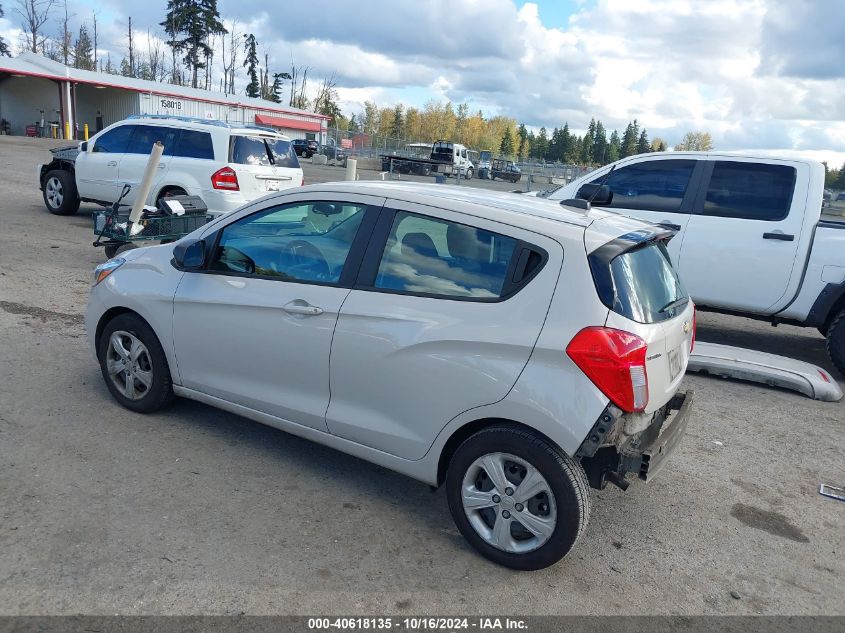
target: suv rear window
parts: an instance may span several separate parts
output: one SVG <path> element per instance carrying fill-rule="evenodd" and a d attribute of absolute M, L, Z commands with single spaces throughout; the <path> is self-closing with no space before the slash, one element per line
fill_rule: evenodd
<path fill-rule="evenodd" d="M 260 136 L 252 136 L 236 135 L 231 137 L 229 162 L 237 164 L 265 166 L 275 165 L 281 167 L 299 168 L 299 164 L 290 142 L 283 139 L 277 139 Z"/>
<path fill-rule="evenodd" d="M 687 305 L 689 298 L 672 264 L 664 242 L 647 242 L 621 252 L 617 240 L 606 245 L 590 255 L 590 263 L 597 290 L 603 303 L 614 312 L 639 323 L 655 323 L 672 318 Z"/>

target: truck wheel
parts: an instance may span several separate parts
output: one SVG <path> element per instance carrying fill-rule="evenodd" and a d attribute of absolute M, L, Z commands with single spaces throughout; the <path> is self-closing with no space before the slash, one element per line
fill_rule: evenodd
<path fill-rule="evenodd" d="M 467 170 L 466 175 L 466 180 L 471 180 L 473 176 L 473 169 L 471 168 Z"/>
<path fill-rule="evenodd" d="M 826 345 L 827 351 L 833 363 L 842 375 L 845 375 L 845 309 L 841 309 L 827 328 L 827 336 Z"/>
<path fill-rule="evenodd" d="M 73 215 L 79 210 L 80 202 L 73 174 L 64 170 L 52 170 L 46 174 L 43 184 L 43 198 L 49 212 L 55 215 Z"/>
<path fill-rule="evenodd" d="M 446 483 L 448 503 L 455 523 L 469 543 L 485 557 L 501 565 L 520 570 L 534 570 L 548 567 L 563 558 L 572 548 L 589 520 L 589 492 L 586 476 L 581 465 L 552 444 L 529 431 L 507 426 L 495 426 L 477 432 L 461 444 L 450 461 Z"/>

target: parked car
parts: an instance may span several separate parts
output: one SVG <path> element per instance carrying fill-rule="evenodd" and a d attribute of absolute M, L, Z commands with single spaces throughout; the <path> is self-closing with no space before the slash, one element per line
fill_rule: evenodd
<path fill-rule="evenodd" d="M 675 230 L 679 236 L 669 243 L 669 251 L 693 299 L 701 308 L 781 323 L 817 328 L 827 339 L 827 350 L 835 366 L 845 375 L 845 218 L 822 213 L 824 170 L 822 163 L 800 158 L 774 158 L 764 155 L 705 152 L 674 152 L 632 156 L 602 168 L 555 191 L 548 199 L 591 198 L 599 185 L 607 184 L 609 196 L 593 198 L 593 204 L 622 215 L 637 218 Z"/>
<path fill-rule="evenodd" d="M 513 161 L 502 159 L 494 159 L 491 164 L 490 179 L 494 180 L 497 178 L 514 183 L 518 182 L 521 178 L 521 172 L 518 166 Z"/>
<path fill-rule="evenodd" d="M 212 216 L 227 213 L 267 193 L 303 185 L 303 174 L 289 138 L 267 129 L 206 120 L 155 115 L 151 116 L 134 116 L 109 126 L 75 148 L 54 149 L 52 162 L 39 166 L 39 184 L 48 211 L 58 215 L 73 215 L 83 201 L 110 203 L 116 201 L 125 183 L 134 188 L 124 200 L 126 204 L 133 204 L 134 193 L 141 181 L 153 144 L 157 141 L 164 143 L 164 152 L 146 204 L 156 205 L 160 198 L 170 195 L 198 195 L 207 205 Z"/>
<path fill-rule="evenodd" d="M 590 502 L 587 484 L 602 488 L 608 480 L 626 488 L 626 477 L 650 480 L 682 437 L 692 397 L 678 391 L 694 340 L 694 308 L 669 261 L 665 244 L 672 232 L 610 214 L 561 209 L 557 204 L 464 187 L 360 181 L 315 185 L 270 196 L 213 222 L 174 244 L 135 249 L 96 268 L 85 324 L 108 389 L 120 404 L 138 413 L 159 410 L 177 395 L 194 399 L 319 442 L 447 490 L 450 509 L 459 530 L 478 551 L 495 562 L 518 569 L 539 569 L 569 553 L 587 523 Z"/>
<path fill-rule="evenodd" d="M 338 164 L 343 164 L 347 157 L 348 157 L 347 152 L 344 148 L 340 147 L 333 138 L 328 138 L 326 143 L 320 147 L 320 153 L 326 156 L 329 161 L 334 161 Z"/>
<path fill-rule="evenodd" d="M 302 139 L 293 139 L 292 144 L 297 156 L 305 156 L 306 158 L 310 158 L 315 154 L 319 152 L 319 144 L 316 140 Z"/>

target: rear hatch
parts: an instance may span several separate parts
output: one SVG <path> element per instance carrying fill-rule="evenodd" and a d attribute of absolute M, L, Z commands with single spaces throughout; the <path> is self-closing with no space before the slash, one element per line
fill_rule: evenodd
<path fill-rule="evenodd" d="M 250 131 L 242 133 L 233 133 L 230 139 L 229 152 L 229 165 L 236 174 L 240 191 L 249 199 L 257 198 L 268 193 L 303 185 L 303 174 L 291 141 L 273 134 Z"/>
<path fill-rule="evenodd" d="M 678 390 L 686 370 L 694 339 L 694 305 L 683 286 L 669 256 L 665 245 L 674 233 L 632 220 L 619 223 L 618 217 L 594 221 L 585 233 L 589 263 L 599 297 L 609 311 L 605 327 L 632 333 L 646 343 L 645 362 L 648 394 L 644 412 L 650 413 L 665 405 Z"/>

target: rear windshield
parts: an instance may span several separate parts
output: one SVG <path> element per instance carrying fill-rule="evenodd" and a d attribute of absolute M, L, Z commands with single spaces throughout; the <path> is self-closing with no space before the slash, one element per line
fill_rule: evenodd
<path fill-rule="evenodd" d="M 603 303 L 614 312 L 639 323 L 655 323 L 672 318 L 687 306 L 689 298 L 672 264 L 664 242 L 649 242 L 617 255 L 607 262 L 598 251 L 589 257 L 596 286 Z"/>
<path fill-rule="evenodd" d="M 258 136 L 242 136 L 238 135 L 232 137 L 230 147 L 230 155 L 229 162 L 237 164 L 264 166 L 275 165 L 279 167 L 287 167 L 298 168 L 299 164 L 290 142 L 283 139 L 277 139 Z"/>

